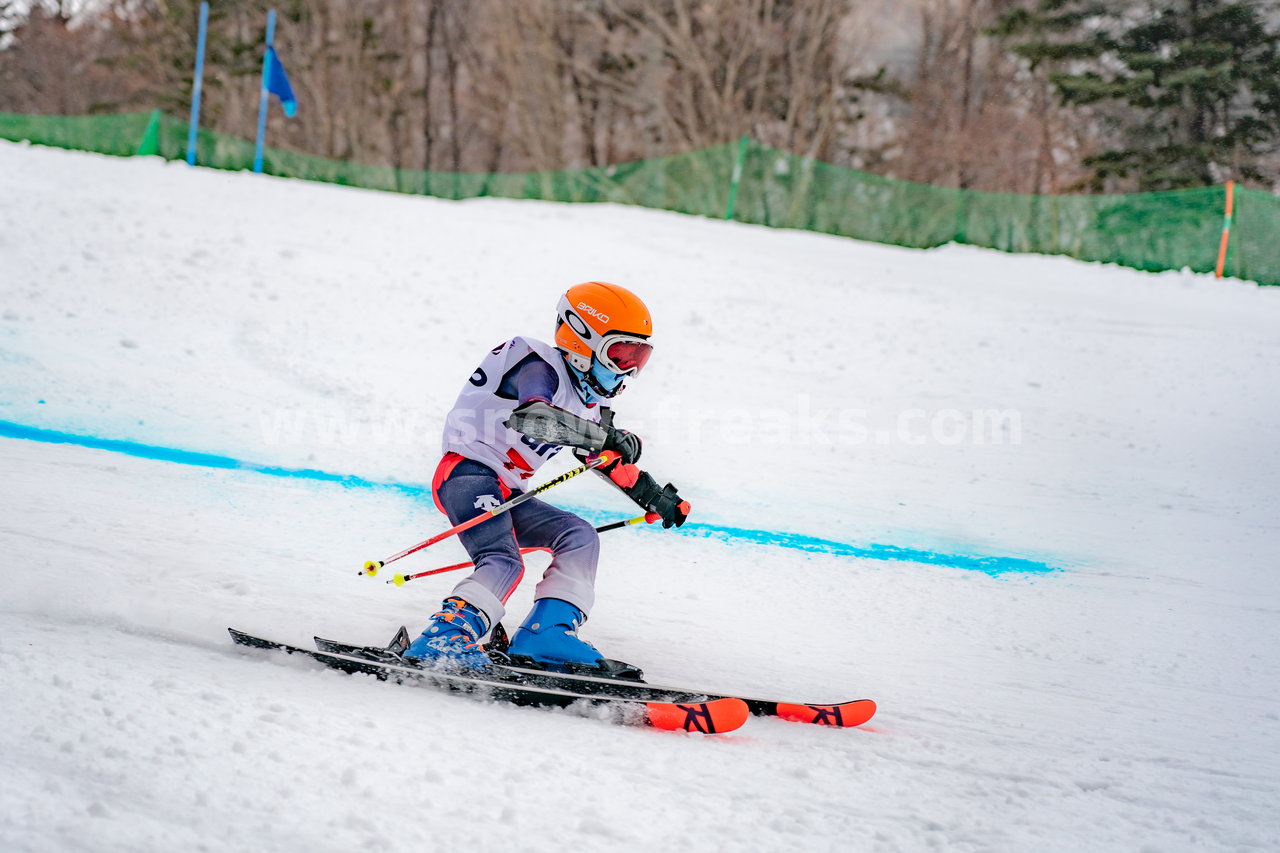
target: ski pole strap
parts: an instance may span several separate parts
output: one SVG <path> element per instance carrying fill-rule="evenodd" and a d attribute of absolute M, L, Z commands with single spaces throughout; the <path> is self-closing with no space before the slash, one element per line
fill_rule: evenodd
<path fill-rule="evenodd" d="M 546 491 L 588 470 L 608 465 L 620 458 L 616 451 L 602 451 L 587 459 L 584 464 L 557 477 L 492 509 L 478 515 L 447 530 L 381 561 L 367 561 L 360 572 L 374 577 L 378 570 L 384 566 L 478 525 L 489 519 L 502 514 Z"/>

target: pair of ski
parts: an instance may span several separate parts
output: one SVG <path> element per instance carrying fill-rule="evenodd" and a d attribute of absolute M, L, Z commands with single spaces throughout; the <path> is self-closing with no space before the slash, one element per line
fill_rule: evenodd
<path fill-rule="evenodd" d="M 570 708 L 613 723 L 715 734 L 730 732 L 742 726 L 750 715 L 767 716 L 820 725 L 850 727 L 863 724 L 875 714 L 875 703 L 868 699 L 830 704 L 785 703 L 652 685 L 639 681 L 579 673 L 556 673 L 520 666 L 500 655 L 486 671 L 448 671 L 420 666 L 398 654 L 407 644 L 407 632 L 402 628 L 388 648 L 349 645 L 317 637 L 314 650 L 268 640 L 228 628 L 234 643 L 252 648 L 276 650 L 313 659 L 326 666 L 343 672 L 367 674 L 399 683 L 411 683 L 518 705 Z"/>

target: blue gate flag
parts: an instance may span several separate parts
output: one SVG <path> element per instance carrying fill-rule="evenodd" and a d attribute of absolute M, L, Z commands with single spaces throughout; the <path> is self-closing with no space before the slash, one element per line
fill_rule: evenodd
<path fill-rule="evenodd" d="M 266 89 L 280 99 L 283 110 L 287 117 L 295 117 L 297 109 L 297 102 L 284 68 L 274 47 L 268 47 L 267 80 Z"/>

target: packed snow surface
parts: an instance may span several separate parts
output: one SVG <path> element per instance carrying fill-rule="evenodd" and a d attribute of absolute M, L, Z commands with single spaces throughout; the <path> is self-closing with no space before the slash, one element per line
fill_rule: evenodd
<path fill-rule="evenodd" d="M 957 247 L 918 251 L 631 208 L 485 200 L 458 203 L 0 143 L 0 420 L 9 426 L 244 460 L 245 470 L 189 465 L 72 443 L 0 437 L 0 849 L 10 851 L 335 850 L 1272 850 L 1280 848 L 1280 394 L 1280 288 Z M 307 646 L 313 634 L 366 643 L 384 642 L 401 622 L 418 632 L 458 575 L 434 576 L 397 589 L 356 571 L 445 527 L 419 486 L 431 480 L 443 416 L 484 351 L 516 334 L 550 337 L 555 300 L 568 284 L 610 280 L 642 293 L 655 314 L 656 357 L 618 402 L 618 421 L 646 437 L 644 467 L 681 487 L 702 529 L 633 528 L 605 535 L 597 605 L 582 633 L 610 656 L 639 663 L 653 681 L 793 700 L 877 699 L 881 713 L 861 730 L 834 730 L 756 718 L 732 736 L 670 734 L 390 685 L 232 646 L 227 625 Z M 635 508 L 590 476 L 547 494 L 602 521 L 630 516 Z M 415 572 L 463 557 L 452 540 L 396 565 Z M 963 555 L 1027 561 L 1053 571 L 972 571 Z M 517 623 L 546 558 L 537 556 L 510 607 Z M 352 477 L 346 484 L 288 475 L 299 469 Z M 818 540 L 852 546 L 828 553 L 795 545 Z"/>

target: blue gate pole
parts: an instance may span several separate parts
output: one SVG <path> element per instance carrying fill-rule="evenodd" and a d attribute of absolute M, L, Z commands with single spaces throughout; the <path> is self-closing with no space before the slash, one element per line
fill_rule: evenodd
<path fill-rule="evenodd" d="M 262 80 L 253 172 L 262 173 L 264 143 L 269 102 L 268 81 L 270 53 L 264 52 Z M 268 14 L 265 44 L 268 49 L 273 46 L 276 12 L 273 8 Z"/>
<path fill-rule="evenodd" d="M 198 39 L 195 64 L 193 89 L 187 149 L 187 163 L 192 166 L 196 165 L 198 128 L 202 89 L 202 81 L 207 34 L 209 3 L 205 0 L 201 5 L 199 15 Z"/>

